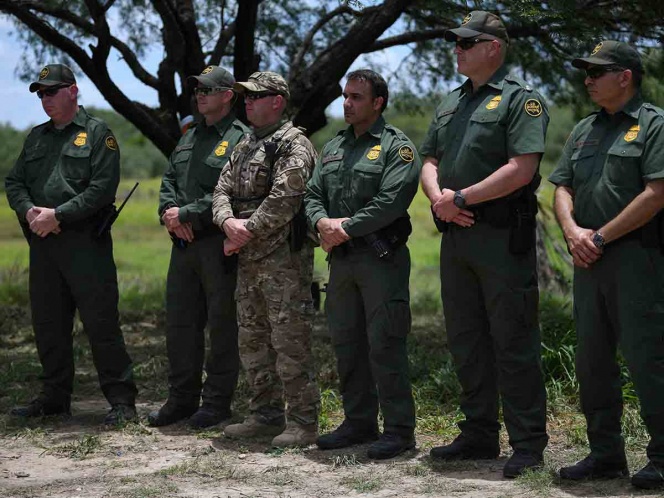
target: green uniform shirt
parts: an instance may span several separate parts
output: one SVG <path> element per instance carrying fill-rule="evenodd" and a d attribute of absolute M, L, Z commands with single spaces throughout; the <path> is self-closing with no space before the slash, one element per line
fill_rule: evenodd
<path fill-rule="evenodd" d="M 421 165 L 421 161 L 412 143 L 402 131 L 386 123 L 382 115 L 365 134 L 356 139 L 352 126 L 341 132 L 326 144 L 316 164 L 312 178 L 308 183 L 305 198 L 306 214 L 313 228 L 321 218 L 335 218 L 350 217 L 349 221 L 344 222 L 343 227 L 350 237 L 361 237 L 387 226 L 397 219 L 404 216 L 417 190 Z"/>
<path fill-rule="evenodd" d="M 510 158 L 525 154 L 544 152 L 545 136 L 549 120 L 547 107 L 541 96 L 520 79 L 509 75 L 503 65 L 486 84 L 473 94 L 470 79 L 446 97 L 438 107 L 420 151 L 423 157 L 435 157 L 438 161 L 438 182 L 440 187 L 458 190 L 475 184 L 483 180 L 508 162 Z"/>
<path fill-rule="evenodd" d="M 567 141 L 557 167 L 548 179 L 554 184 L 574 189 L 574 217 L 579 226 L 591 229 L 598 229 L 614 218 L 638 195 L 643 192 L 645 184 L 650 181 L 664 178 L 664 110 L 643 102 L 641 95 L 637 93 L 622 110 L 612 115 L 600 110 L 585 118 L 576 125 Z"/>
<path fill-rule="evenodd" d="M 24 223 L 27 211 L 34 206 L 55 208 L 57 219 L 64 224 L 76 222 L 92 216 L 100 209 L 114 202 L 120 174 L 120 155 L 117 142 L 105 122 L 88 114 L 83 107 L 79 108 L 74 120 L 63 129 L 59 130 L 49 121 L 32 129 L 25 142 L 21 154 L 5 180 L 6 193 L 11 208 L 15 210 L 20 221 Z"/>
<path fill-rule="evenodd" d="M 169 166 L 163 177 L 160 192 L 158 212 L 160 219 L 166 209 L 179 206 L 179 220 L 183 223 L 190 222 L 195 230 L 201 230 L 212 227 L 212 196 L 222 170 L 228 161 L 236 145 L 250 130 L 231 113 L 215 124 L 208 126 L 203 122 L 188 130 L 179 142 L 169 159 Z"/>

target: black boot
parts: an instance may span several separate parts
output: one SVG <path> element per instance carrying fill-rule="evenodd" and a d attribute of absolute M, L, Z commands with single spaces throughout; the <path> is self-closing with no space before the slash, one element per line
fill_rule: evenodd
<path fill-rule="evenodd" d="M 186 424 L 190 427 L 195 429 L 199 429 L 211 427 L 217 425 L 223 421 L 230 419 L 232 415 L 230 409 L 224 409 L 210 406 L 204 403 L 188 420 Z"/>
<path fill-rule="evenodd" d="M 119 425 L 123 423 L 137 421 L 137 413 L 134 405 L 122 404 L 114 404 L 104 420 L 104 425 Z"/>
<path fill-rule="evenodd" d="M 526 470 L 530 469 L 534 470 L 543 467 L 543 456 L 541 452 L 536 452 L 519 449 L 515 449 L 513 454 L 506 463 L 503 469 L 503 476 L 507 478 L 514 478 L 523 474 Z"/>
<path fill-rule="evenodd" d="M 70 401 L 57 401 L 49 399 L 42 395 L 33 400 L 26 405 L 13 408 L 10 412 L 10 415 L 18 417 L 27 418 L 55 415 L 70 415 Z"/>
<path fill-rule="evenodd" d="M 651 461 L 645 466 L 645 467 L 632 476 L 631 482 L 633 486 L 644 489 L 655 489 L 664 488 L 664 465 L 658 465 Z"/>
<path fill-rule="evenodd" d="M 625 457 L 611 461 L 598 460 L 589 455 L 585 458 L 574 465 L 566 467 L 562 467 L 559 472 L 561 479 L 576 480 L 610 479 L 627 477 L 629 474 Z"/>
<path fill-rule="evenodd" d="M 160 409 L 149 413 L 147 418 L 149 426 L 156 427 L 167 426 L 175 423 L 181 420 L 186 419 L 193 415 L 198 409 L 198 404 L 183 404 L 169 400 L 160 408 Z"/>
<path fill-rule="evenodd" d="M 430 450 L 430 456 L 435 459 L 444 460 L 490 459 L 494 459 L 498 457 L 500 453 L 500 448 L 497 440 L 491 443 L 477 441 L 461 434 L 450 444 L 443 446 L 435 447 Z"/>
<path fill-rule="evenodd" d="M 379 433 L 377 426 L 365 427 L 359 426 L 345 419 L 340 426 L 332 432 L 318 437 L 316 443 L 319 448 L 324 450 L 344 448 L 350 446 L 370 442 L 378 439 Z"/>
<path fill-rule="evenodd" d="M 367 456 L 372 459 L 385 459 L 392 458 L 406 451 L 415 447 L 415 439 L 413 435 L 405 435 L 394 433 L 385 432 L 379 437 L 378 441 L 372 443 L 367 452 Z"/>

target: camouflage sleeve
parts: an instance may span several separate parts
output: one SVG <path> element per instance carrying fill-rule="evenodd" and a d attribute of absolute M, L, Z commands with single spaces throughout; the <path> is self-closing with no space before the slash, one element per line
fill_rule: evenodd
<path fill-rule="evenodd" d="M 232 181 L 233 166 L 236 155 L 234 151 L 229 160 L 223 168 L 213 194 L 212 199 L 212 207 L 213 221 L 219 228 L 223 228 L 223 224 L 226 219 L 234 217 L 232 206 L 233 188 Z"/>
<path fill-rule="evenodd" d="M 90 156 L 90 179 L 87 188 L 82 192 L 56 208 L 56 212 L 60 221 L 73 222 L 84 219 L 92 215 L 100 209 L 114 202 L 120 178 L 120 154 L 117 142 L 110 130 L 102 128 L 98 134 L 97 140 L 94 142 Z"/>
<path fill-rule="evenodd" d="M 405 141 L 395 140 L 389 150 L 385 169 L 382 176 L 378 192 L 368 204 L 353 215 L 350 220 L 344 222 L 342 226 L 350 237 L 361 237 L 387 226 L 398 218 L 406 214 L 409 206 L 417 191 L 422 162 L 412 143 Z"/>
<path fill-rule="evenodd" d="M 298 212 L 302 204 L 307 183 L 316 160 L 316 152 L 313 146 L 306 137 L 300 135 L 289 144 L 286 151 L 277 160 L 274 165 L 274 182 L 269 194 L 251 216 L 245 227 L 262 239 L 267 237 L 290 222 Z"/>
<path fill-rule="evenodd" d="M 34 206 L 25 178 L 25 145 L 16 162 L 5 178 L 5 186 L 6 194 L 10 207 L 15 211 L 20 222 L 24 223 L 28 210 Z"/>
<path fill-rule="evenodd" d="M 309 224 L 313 231 L 316 232 L 316 224 L 320 219 L 329 217 L 325 205 L 325 197 L 323 177 L 321 173 L 322 168 L 321 157 L 317 159 L 312 176 L 307 185 L 304 199 L 306 216 Z"/>

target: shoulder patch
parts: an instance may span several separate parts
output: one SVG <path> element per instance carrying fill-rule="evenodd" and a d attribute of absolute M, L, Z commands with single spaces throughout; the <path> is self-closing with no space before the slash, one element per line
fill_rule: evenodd
<path fill-rule="evenodd" d="M 533 117 L 539 117 L 542 113 L 542 106 L 538 99 L 528 99 L 524 105 L 525 112 L 529 115 Z"/>
<path fill-rule="evenodd" d="M 414 152 L 412 148 L 410 146 L 406 145 L 407 146 L 402 146 L 399 150 L 399 155 L 404 161 L 409 163 L 413 161 L 414 159 Z"/>
<path fill-rule="evenodd" d="M 105 141 L 106 146 L 111 150 L 117 150 L 117 143 L 116 139 L 112 136 L 108 136 Z"/>
<path fill-rule="evenodd" d="M 302 176 L 298 173 L 292 173 L 287 176 L 286 182 L 289 188 L 295 191 L 299 191 L 303 190 L 304 186 L 304 182 Z"/>

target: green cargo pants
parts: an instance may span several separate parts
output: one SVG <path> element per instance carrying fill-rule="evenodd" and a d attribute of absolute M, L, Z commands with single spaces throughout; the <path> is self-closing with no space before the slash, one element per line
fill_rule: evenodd
<path fill-rule="evenodd" d="M 440 258 L 441 290 L 449 346 L 462 389 L 461 408 L 466 418 L 458 425 L 466 437 L 498 442 L 499 394 L 502 399 L 504 421 L 512 448 L 542 453 L 548 441 L 546 430 L 546 397 L 541 365 L 541 341 L 537 314 L 539 297 L 534 249 L 523 255 L 512 255 L 509 250 L 509 228 L 496 228 L 482 221 L 469 228 L 452 227 L 442 236 Z"/>
<path fill-rule="evenodd" d="M 657 249 L 642 248 L 639 240 L 628 239 L 614 242 L 606 246 L 602 257 L 588 269 L 575 268 L 574 281 L 574 311 L 578 341 L 576 367 L 580 388 L 582 409 L 587 421 L 587 432 L 592 455 L 599 460 L 624 460 L 624 443 L 621 433 L 621 419 L 623 408 L 620 372 L 616 357 L 618 344 L 620 345 L 641 404 L 641 414 L 651 438 L 647 451 L 649 459 L 664 466 L 664 255 Z"/>
<path fill-rule="evenodd" d="M 409 297 L 410 254 L 407 246 L 396 249 L 392 259 L 387 261 L 380 260 L 370 248 L 352 250 L 343 256 L 342 248 L 335 248 L 331 260 L 331 268 L 326 300 L 326 311 L 329 328 L 336 357 L 345 417 L 356 426 L 373 427 L 377 422 L 379 404 L 383 414 L 385 431 L 409 436 L 413 434 L 415 426 L 415 410 L 409 375 L 407 348 L 407 338 L 411 324 Z"/>
<path fill-rule="evenodd" d="M 74 375 L 73 343 L 72 334 L 74 314 L 77 309 L 90 345 L 101 388 L 110 404 L 126 404 L 133 405 L 137 391 L 133 378 L 131 360 L 127 353 L 119 324 L 118 307 L 118 288 L 111 236 L 107 234 L 100 239 L 93 239 L 91 229 L 64 230 L 59 234 L 40 238 L 34 234 L 30 236 L 30 293 L 33 325 L 38 352 L 42 367 L 43 394 L 51 400 L 65 401 L 70 399 Z"/>
<path fill-rule="evenodd" d="M 167 279 L 166 303 L 167 315 L 167 349 L 169 361 L 169 398 L 183 405 L 198 406 L 202 392 L 203 403 L 220 410 L 229 410 L 237 383 L 239 371 L 238 332 L 234 294 L 236 284 L 237 266 L 233 258 L 226 258 L 223 253 L 223 234 L 196 239 L 185 248 L 173 247 Z M 209 337 L 209 349 L 205 363 L 206 381 L 202 381 L 203 365 L 205 354 L 205 330 L 207 324 Z"/>

